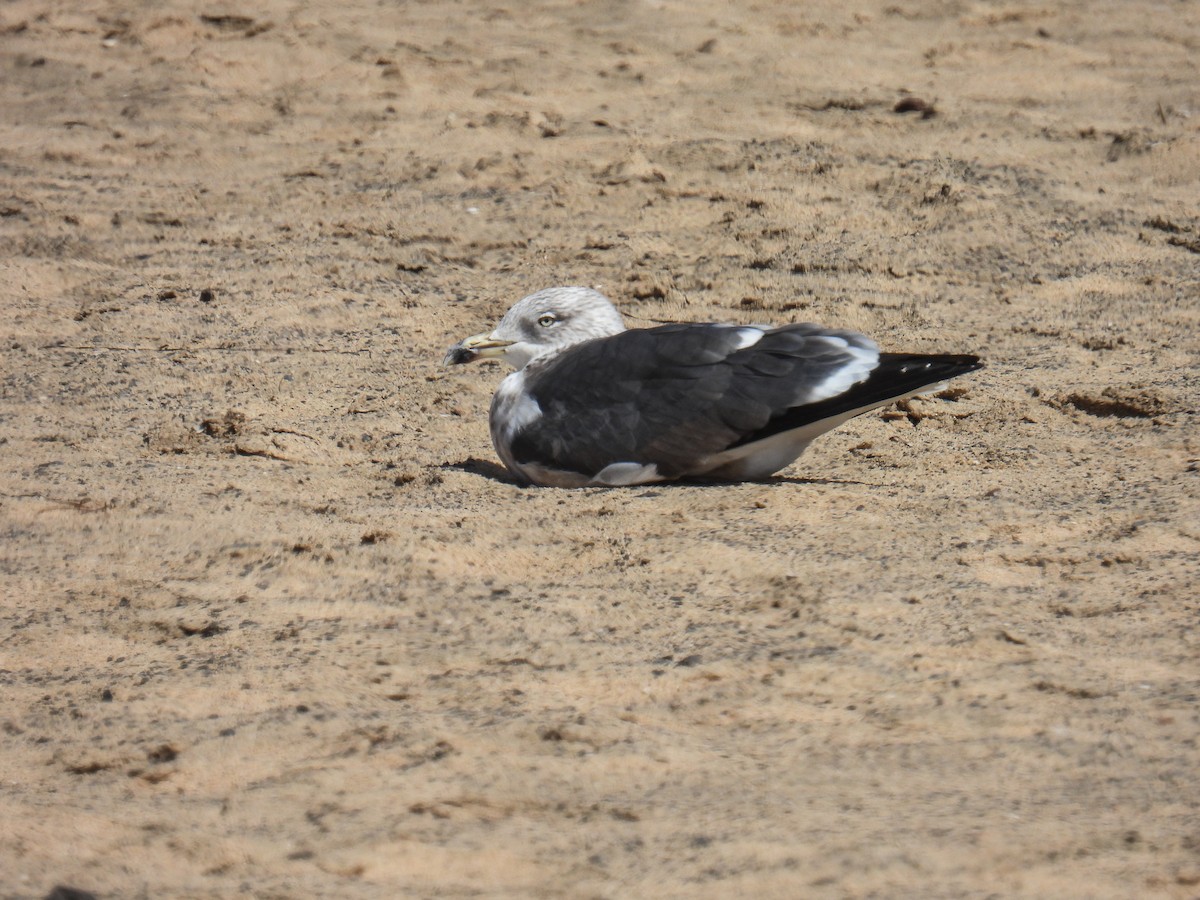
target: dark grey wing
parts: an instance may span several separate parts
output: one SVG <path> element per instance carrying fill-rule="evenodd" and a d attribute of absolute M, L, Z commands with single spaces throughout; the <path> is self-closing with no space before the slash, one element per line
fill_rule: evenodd
<path fill-rule="evenodd" d="M 830 392 L 841 393 L 867 377 L 879 358 L 873 343 L 861 335 L 824 329 L 815 325 L 796 325 L 767 331 L 723 325 L 672 325 L 626 332 L 578 345 L 542 365 L 532 364 L 526 370 L 525 388 L 539 406 L 542 414 L 514 436 L 510 450 L 517 461 L 593 475 L 614 462 L 654 464 L 661 475 L 670 479 L 693 471 L 697 462 L 747 440 L 796 407 L 825 400 Z"/>

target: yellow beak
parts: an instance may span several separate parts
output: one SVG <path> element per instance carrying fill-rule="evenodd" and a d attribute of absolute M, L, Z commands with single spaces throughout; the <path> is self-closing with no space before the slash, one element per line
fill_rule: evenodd
<path fill-rule="evenodd" d="M 505 350 L 514 342 L 495 339 L 488 334 L 480 334 L 466 338 L 449 348 L 443 361 L 443 365 L 463 364 L 478 359 L 489 359 L 503 357 Z"/>

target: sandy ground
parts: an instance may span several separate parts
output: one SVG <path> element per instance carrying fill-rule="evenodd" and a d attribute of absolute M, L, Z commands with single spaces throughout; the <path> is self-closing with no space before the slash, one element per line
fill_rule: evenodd
<path fill-rule="evenodd" d="M 9 2 L 0 7 L 0 591 L 0 897 L 42 898 L 58 883 L 109 897 L 1200 897 L 1200 433 L 1200 19 L 1192 2 L 869 2 L 850 12 L 837 2 L 343 3 Z M 499 366 L 439 367 L 445 348 L 542 286 L 596 284 L 639 325 L 664 320 L 815 321 L 867 331 L 889 350 L 981 352 L 989 363 L 949 398 L 916 401 L 849 422 L 768 484 L 570 490 L 519 488 L 497 467 L 485 420 Z"/>

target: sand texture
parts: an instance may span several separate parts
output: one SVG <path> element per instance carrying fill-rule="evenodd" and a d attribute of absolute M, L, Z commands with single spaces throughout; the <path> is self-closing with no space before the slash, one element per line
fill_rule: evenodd
<path fill-rule="evenodd" d="M 0 898 L 40 898 L 64 884 L 107 898 L 893 898 L 1200 898 L 1200 19 L 1195 2 L 757 2 L 152 2 L 8 0 L 0 12 Z M 487 404 L 505 370 L 494 364 L 441 368 L 449 344 L 489 327 L 516 298 L 554 284 L 597 285 L 639 326 L 661 321 L 816 322 L 868 332 L 887 350 L 983 354 L 988 364 L 941 398 L 918 399 L 852 420 L 767 483 L 568 490 L 518 487 L 498 464 L 487 433 Z"/>

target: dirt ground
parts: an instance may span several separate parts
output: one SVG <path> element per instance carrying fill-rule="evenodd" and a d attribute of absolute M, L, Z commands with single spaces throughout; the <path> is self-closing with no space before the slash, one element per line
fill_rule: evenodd
<path fill-rule="evenodd" d="M 341 3 L 8 2 L 0 8 L 0 529 L 0 898 L 38 898 L 65 884 L 108 898 L 672 897 L 1200 897 L 1200 432 L 1200 19 L 1192 2 L 841 2 Z M 869 414 L 826 436 L 782 476 L 761 484 L 570 490 L 517 487 L 497 464 L 485 421 L 499 366 L 440 367 L 451 342 L 489 327 L 516 298 L 552 284 L 597 285 L 639 326 L 665 320 L 812 321 L 867 331 L 889 350 L 980 352 L 989 364 L 950 395 Z"/>

